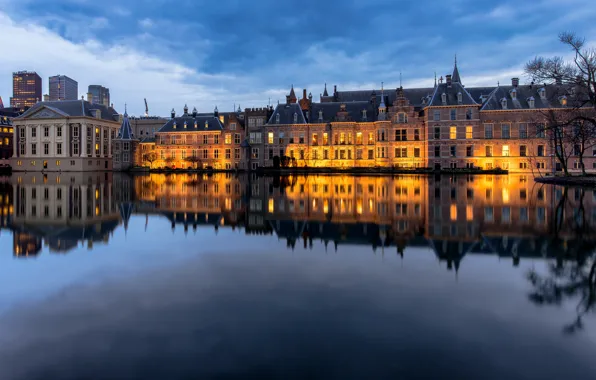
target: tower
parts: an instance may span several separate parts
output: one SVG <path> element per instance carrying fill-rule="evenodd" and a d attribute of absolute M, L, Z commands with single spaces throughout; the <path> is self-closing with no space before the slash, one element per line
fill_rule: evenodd
<path fill-rule="evenodd" d="M 140 164 L 142 160 L 137 155 L 137 149 L 139 144 L 139 140 L 134 135 L 126 110 L 117 136 L 113 141 L 114 146 L 113 159 L 113 169 L 116 171 L 125 171 L 129 170 L 133 167 Z"/>

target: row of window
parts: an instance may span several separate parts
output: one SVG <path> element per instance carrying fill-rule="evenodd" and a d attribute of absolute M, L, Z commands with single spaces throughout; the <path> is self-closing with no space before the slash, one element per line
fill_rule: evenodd
<path fill-rule="evenodd" d="M 519 145 L 519 157 L 527 157 L 529 153 L 527 145 Z M 545 145 L 537 145 L 536 156 L 541 157 L 545 157 Z M 484 154 L 487 157 L 493 157 L 493 146 L 486 144 Z M 449 157 L 457 157 L 457 146 L 449 146 Z M 508 145 L 504 145 L 502 148 L 502 152 L 501 156 L 508 157 L 510 156 L 510 149 Z M 466 146 L 466 157 L 474 157 L 474 150 L 473 146 Z M 441 157 L 441 146 L 434 146 L 434 157 Z"/>
<path fill-rule="evenodd" d="M 210 157 L 209 149 L 196 149 L 188 152 L 184 150 L 179 151 L 179 155 L 176 150 L 171 150 L 167 151 L 163 150 L 160 151 L 160 159 L 165 160 L 169 158 L 172 159 L 177 159 L 179 158 L 183 160 L 191 157 L 195 158 L 204 159 L 210 159 L 208 158 L 219 159 L 220 157 L 220 149 L 214 149 L 213 152 L 212 157 Z M 225 159 L 231 159 L 232 150 L 228 148 L 224 150 L 224 155 Z M 234 152 L 234 159 L 239 161 L 240 157 L 240 149 L 235 147 Z"/>
<path fill-rule="evenodd" d="M 203 135 L 201 139 L 199 136 L 193 135 L 185 136 L 187 135 L 178 135 L 168 136 L 160 135 L 159 143 L 163 145 L 172 144 L 195 144 L 202 140 L 203 145 L 216 144 L 220 144 L 220 136 L 216 134 L 211 135 Z M 232 144 L 232 134 L 228 133 L 224 135 L 224 144 L 228 145 Z M 234 136 L 234 144 L 239 145 L 241 142 L 241 136 L 238 132 Z"/>
<path fill-rule="evenodd" d="M 63 131 L 61 126 L 55 127 L 57 139 L 63 137 Z M 79 137 L 79 126 L 74 126 L 72 130 L 74 139 Z M 45 126 L 47 127 L 43 127 L 43 137 L 50 137 L 50 127 Z M 19 135 L 21 139 L 25 139 L 26 128 L 19 128 Z M 101 136 L 101 132 L 99 127 L 95 127 L 95 137 L 98 141 Z M 37 127 L 30 128 L 31 132 L 31 137 L 33 138 L 37 137 Z M 87 127 L 87 136 L 89 140 L 92 135 L 92 127 Z M 108 130 L 103 128 L 103 138 L 106 139 L 108 138 Z M 116 130 L 110 130 L 111 139 L 115 139 Z"/>
<path fill-rule="evenodd" d="M 453 121 L 458 120 L 458 114 L 457 109 L 450 109 L 449 112 L 449 120 Z M 442 120 L 441 115 L 441 110 L 434 110 L 433 117 L 433 121 L 440 121 Z M 465 120 L 471 120 L 473 116 L 473 109 L 470 108 L 465 110 Z"/>
<path fill-rule="evenodd" d="M 102 150 L 104 155 L 108 155 L 108 145 L 104 144 L 101 150 L 101 145 L 96 143 L 94 151 L 95 151 L 95 155 L 99 155 Z M 52 153 L 51 155 L 63 155 L 63 143 L 55 143 L 55 153 Z M 42 154 L 47 156 L 50 155 L 50 145 L 49 143 L 42 143 L 43 150 Z M 37 155 L 37 143 L 30 143 L 30 149 L 31 155 Z M 73 143 L 73 155 L 79 155 L 79 143 Z M 20 155 L 26 155 L 25 144 L 20 144 Z M 87 153 L 90 154 L 92 148 L 91 143 L 87 143 Z M 124 143 L 125 150 L 128 150 L 128 143 Z"/>

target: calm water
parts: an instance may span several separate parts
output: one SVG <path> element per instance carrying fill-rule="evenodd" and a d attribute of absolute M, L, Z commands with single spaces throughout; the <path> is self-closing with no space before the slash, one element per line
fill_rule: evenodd
<path fill-rule="evenodd" d="M 202 176 L 172 175 L 131 176 L 94 174 L 19 174 L 0 182 L 0 379 L 185 379 L 189 378 L 376 379 L 595 379 L 596 333 L 594 259 L 596 216 L 596 192 L 536 185 L 530 176 L 384 177 L 322 176 L 275 178 L 224 175 Z"/>

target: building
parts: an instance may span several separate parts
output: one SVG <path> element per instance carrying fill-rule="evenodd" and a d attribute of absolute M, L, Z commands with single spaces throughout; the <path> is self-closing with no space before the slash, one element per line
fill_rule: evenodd
<path fill-rule="evenodd" d="M 88 93 L 92 95 L 92 100 L 90 101 L 94 104 L 101 104 L 107 107 L 110 106 L 110 94 L 109 89 L 100 85 L 88 85 Z"/>
<path fill-rule="evenodd" d="M 220 113 L 216 107 L 213 113 L 198 113 L 195 107 L 190 114 L 185 104 L 183 115 L 177 116 L 174 110 L 172 110 L 171 119 L 155 133 L 155 142 L 145 141 L 141 150 L 146 153 L 138 155 L 136 159 L 141 159 L 141 166 L 180 168 L 200 168 L 222 170 L 247 169 L 246 161 L 242 152 L 242 144 L 245 138 L 243 114 L 239 111 Z M 156 156 L 148 162 L 146 154 L 150 151 Z"/>
<path fill-rule="evenodd" d="M 20 116 L 13 119 L 13 156 L 11 160 L 12 171 L 85 171 L 112 170 L 112 143 L 120 126 L 120 116 L 113 108 L 89 103 L 83 100 L 72 101 L 40 102 Z"/>
<path fill-rule="evenodd" d="M 34 105 L 42 99 L 42 81 L 40 76 L 35 72 L 21 71 L 13 73 L 13 96 L 10 100 L 10 104 L 12 108 L 23 111 Z"/>
<path fill-rule="evenodd" d="M 12 157 L 13 151 L 13 130 L 12 121 L 10 117 L 0 115 L 0 163 L 4 164 L 8 164 L 8 161 L 5 161 Z"/>
<path fill-rule="evenodd" d="M 131 169 L 134 165 L 140 161 L 138 157 L 136 157 L 140 140 L 136 138 L 131 126 L 127 112 L 125 112 L 121 125 L 116 137 L 113 142 L 114 149 L 113 154 L 113 169 L 117 171 L 123 171 Z"/>
<path fill-rule="evenodd" d="M 168 122 L 168 119 L 156 116 L 142 116 L 140 117 L 129 117 L 130 124 L 133 132 L 135 136 L 142 140 L 151 139 L 155 137 L 155 133 L 163 126 Z"/>
<path fill-rule="evenodd" d="M 78 82 L 64 75 L 57 75 L 49 77 L 49 101 L 70 100 L 77 100 L 78 96 Z"/>

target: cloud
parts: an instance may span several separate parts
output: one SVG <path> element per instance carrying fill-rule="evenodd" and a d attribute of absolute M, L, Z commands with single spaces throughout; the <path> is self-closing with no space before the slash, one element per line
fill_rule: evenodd
<path fill-rule="evenodd" d="M 143 28 L 151 28 L 154 24 L 154 22 L 149 18 L 145 18 L 141 20 L 139 20 L 139 26 L 141 26 Z"/>

